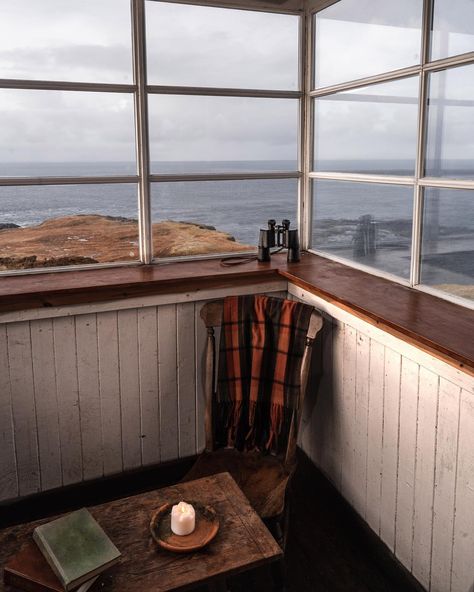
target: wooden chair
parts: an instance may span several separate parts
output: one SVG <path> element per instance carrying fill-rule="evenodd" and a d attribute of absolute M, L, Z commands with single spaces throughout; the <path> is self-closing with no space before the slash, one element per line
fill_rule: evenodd
<path fill-rule="evenodd" d="M 202 308 L 200 314 L 207 329 L 207 340 L 203 378 L 206 401 L 205 416 L 206 448 L 183 480 L 187 481 L 226 471 L 231 474 L 261 518 L 265 520 L 280 542 L 284 545 L 285 526 L 284 521 L 285 493 L 289 479 L 296 467 L 296 446 L 309 370 L 313 342 L 323 323 L 321 315 L 315 310 L 311 316 L 301 368 L 301 387 L 293 416 L 285 454 L 281 457 L 257 452 L 241 452 L 232 448 L 215 449 L 213 438 L 213 423 L 212 416 L 217 361 L 214 329 L 221 326 L 223 311 L 223 300 L 206 303 Z"/>

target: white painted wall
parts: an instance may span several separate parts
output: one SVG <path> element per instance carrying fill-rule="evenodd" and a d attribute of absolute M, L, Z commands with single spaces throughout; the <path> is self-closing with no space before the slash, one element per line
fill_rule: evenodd
<path fill-rule="evenodd" d="M 201 379 L 201 363 L 207 333 L 198 313 L 205 300 L 222 297 L 228 294 L 270 292 L 282 296 L 286 294 L 286 281 L 277 281 L 233 289 L 150 297 L 89 305 L 42 309 L 0 314 L 0 502 L 149 465 L 194 455 L 204 448 L 203 395 Z"/>
<path fill-rule="evenodd" d="M 290 295 L 314 305 L 325 313 L 327 320 L 322 336 L 322 357 L 323 375 L 317 391 L 309 394 L 301 434 L 301 446 L 342 494 L 425 588 L 437 592 L 473 592 L 474 586 L 474 378 L 331 304 L 295 286 L 289 286 Z"/>
<path fill-rule="evenodd" d="M 206 334 L 198 313 L 204 300 L 225 296 L 230 290 L 204 291 L 197 293 L 148 297 L 109 303 L 45 309 L 0 314 L 0 501 L 11 500 L 41 491 L 195 454 L 204 447 L 201 359 Z M 420 583 L 434 592 L 472 592 L 474 588 L 474 378 L 302 289 L 289 285 L 290 296 L 313 304 L 327 316 L 322 335 L 322 368 L 318 369 L 319 390 L 308 397 L 302 428 L 301 446 Z M 275 292 L 282 296 L 288 285 L 283 281 L 231 289 L 232 293 Z"/>

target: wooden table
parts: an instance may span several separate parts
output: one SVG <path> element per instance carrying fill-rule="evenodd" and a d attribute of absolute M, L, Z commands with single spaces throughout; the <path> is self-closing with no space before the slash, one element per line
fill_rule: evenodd
<path fill-rule="evenodd" d="M 226 472 L 217 475 L 102 504 L 89 509 L 122 553 L 122 561 L 102 575 L 99 584 L 92 587 L 92 592 L 97 588 L 104 592 L 159 592 L 189 590 L 197 586 L 207 584 L 214 589 L 222 584 L 226 577 L 280 559 L 282 551 L 231 476 Z M 220 520 L 220 528 L 216 537 L 207 548 L 194 553 L 181 555 L 160 550 L 153 541 L 149 531 L 149 522 L 153 511 L 165 502 L 176 502 L 182 499 L 194 500 L 214 506 Z M 37 525 L 52 520 L 48 519 L 11 527 L 0 532 L 0 566 L 4 565 L 9 557 L 31 536 L 32 531 Z M 1 580 L 0 592 L 8 590 Z"/>

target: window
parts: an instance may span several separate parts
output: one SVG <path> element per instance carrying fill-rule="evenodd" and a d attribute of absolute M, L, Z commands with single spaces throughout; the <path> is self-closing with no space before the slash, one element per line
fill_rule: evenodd
<path fill-rule="evenodd" d="M 298 139 L 303 92 L 300 81 L 300 15 L 284 14 L 164 2 L 159 0 L 85 0 L 79 3 L 65 3 L 59 0 L 20 0 L 0 9 L 0 271 L 72 265 L 146 262 L 161 258 L 255 250 L 259 227 L 272 217 L 296 219 L 301 170 Z"/>
<path fill-rule="evenodd" d="M 472 204 L 474 199 L 474 13 L 472 0 L 337 0 L 322 10 L 291 12 L 280 6 L 271 11 L 257 10 L 251 0 L 246 10 L 219 6 L 219 2 L 185 3 L 156 0 L 86 0 L 76 3 L 53 0 L 19 0 L 0 8 L 0 271 L 48 266 L 147 263 L 168 258 L 254 251 L 259 229 L 270 218 L 288 218 L 300 228 L 302 247 L 453 299 L 474 300 Z M 43 224 L 56 228 L 49 243 Z"/>
<path fill-rule="evenodd" d="M 432 0 L 429 15 L 423 15 L 423 2 L 419 0 L 368 0 L 362 4 L 354 0 L 341 0 L 313 15 L 313 82 L 308 94 L 311 110 L 311 152 L 307 154 L 312 182 L 312 248 L 316 251 L 380 273 L 396 276 L 414 286 L 465 299 L 474 300 L 474 78 L 474 12 L 471 0 Z"/>

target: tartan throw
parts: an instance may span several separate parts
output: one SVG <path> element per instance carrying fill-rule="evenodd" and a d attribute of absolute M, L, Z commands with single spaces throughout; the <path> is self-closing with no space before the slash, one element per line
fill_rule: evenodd
<path fill-rule="evenodd" d="M 284 452 L 288 440 L 292 416 L 298 402 L 300 383 L 300 373 L 309 323 L 313 307 L 297 302 L 264 296 L 225 297 L 220 346 L 217 391 L 215 399 L 214 422 L 215 442 L 218 447 L 229 446 L 242 450 L 259 450 L 278 454 Z"/>

